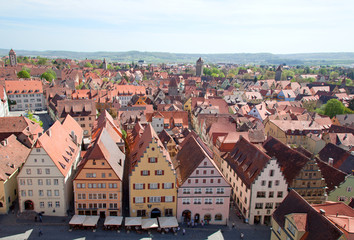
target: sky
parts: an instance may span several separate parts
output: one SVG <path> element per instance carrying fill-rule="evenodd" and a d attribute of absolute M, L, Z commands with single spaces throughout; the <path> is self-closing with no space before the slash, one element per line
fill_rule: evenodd
<path fill-rule="evenodd" d="M 20 50 L 60 50 L 93 52 L 98 51 L 150 51 L 181 53 L 257 53 L 264 52 L 277 54 L 282 53 L 343 52 L 354 52 L 354 0 L 348 0 L 198 0 L 46 0 L 0 0 L 0 48 Z"/>

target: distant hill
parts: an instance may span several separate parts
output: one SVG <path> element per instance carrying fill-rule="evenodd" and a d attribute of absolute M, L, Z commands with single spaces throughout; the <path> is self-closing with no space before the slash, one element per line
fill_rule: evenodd
<path fill-rule="evenodd" d="M 62 51 L 36 51 L 20 50 L 14 49 L 18 56 L 30 56 L 34 57 L 38 56 L 52 58 L 88 59 L 101 59 L 105 58 L 109 61 L 125 62 L 129 63 L 133 61 L 144 60 L 148 63 L 194 63 L 200 57 L 202 57 L 206 63 L 222 63 L 251 64 L 280 64 L 285 63 L 289 65 L 314 64 L 329 65 L 346 64 L 344 65 L 354 64 L 354 52 L 330 53 L 310 53 L 288 54 L 255 53 L 241 53 L 219 54 L 190 54 L 178 53 L 156 52 L 141 52 L 137 51 L 117 52 L 84 52 Z M 8 55 L 9 49 L 0 49 L 0 56 L 4 56 Z"/>

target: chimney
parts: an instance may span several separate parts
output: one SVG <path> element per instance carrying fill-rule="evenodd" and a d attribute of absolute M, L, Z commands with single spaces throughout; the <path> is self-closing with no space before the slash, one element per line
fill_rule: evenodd
<path fill-rule="evenodd" d="M 325 216 L 325 212 L 326 214 L 325 210 L 321 209 L 320 210 L 320 214 Z"/>

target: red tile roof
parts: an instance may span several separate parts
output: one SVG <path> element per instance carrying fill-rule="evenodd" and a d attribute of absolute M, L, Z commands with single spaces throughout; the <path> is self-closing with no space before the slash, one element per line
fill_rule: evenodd
<path fill-rule="evenodd" d="M 5 88 L 8 95 L 11 94 L 38 94 L 43 93 L 43 91 L 42 82 L 39 80 L 19 80 L 15 81 L 5 81 Z"/>

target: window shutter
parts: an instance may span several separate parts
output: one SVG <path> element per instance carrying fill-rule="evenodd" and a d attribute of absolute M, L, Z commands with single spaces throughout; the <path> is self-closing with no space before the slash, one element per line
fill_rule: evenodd
<path fill-rule="evenodd" d="M 155 175 L 157 175 L 157 170 L 155 170 Z"/>
<path fill-rule="evenodd" d="M 165 185 L 165 184 L 163 182 L 162 187 L 163 190 Z"/>
<path fill-rule="evenodd" d="M 150 189 L 150 184 L 148 184 L 148 189 Z"/>
<path fill-rule="evenodd" d="M 163 197 L 165 196 L 161 197 L 161 202 L 165 202 L 165 197 Z"/>
<path fill-rule="evenodd" d="M 172 202 L 175 202 L 175 196 L 173 196 Z"/>
<path fill-rule="evenodd" d="M 141 171 L 141 177 L 143 175 L 143 171 Z"/>
<path fill-rule="evenodd" d="M 148 162 L 151 163 L 151 158 L 148 158 Z"/>
<path fill-rule="evenodd" d="M 150 202 L 150 198 L 148 196 L 147 198 L 147 202 Z"/>
<path fill-rule="evenodd" d="M 135 184 L 133 184 L 133 189 L 136 189 Z"/>
<path fill-rule="evenodd" d="M 160 187 L 160 183 L 158 183 L 157 188 L 158 190 Z"/>
<path fill-rule="evenodd" d="M 174 183 L 172 183 L 172 190 L 174 187 Z"/>
<path fill-rule="evenodd" d="M 150 175 L 150 170 L 148 170 L 148 175 Z"/>
<path fill-rule="evenodd" d="M 145 189 L 145 184 L 143 184 L 143 189 Z"/>
<path fill-rule="evenodd" d="M 144 196 L 143 198 L 143 202 L 145 203 L 146 202 L 146 198 Z"/>
<path fill-rule="evenodd" d="M 164 170 L 162 170 L 162 175 L 164 175 Z"/>
<path fill-rule="evenodd" d="M 135 203 L 135 197 L 133 197 L 133 203 Z"/>
<path fill-rule="evenodd" d="M 158 162 L 158 158 L 156 156 L 155 160 L 156 164 Z"/>

